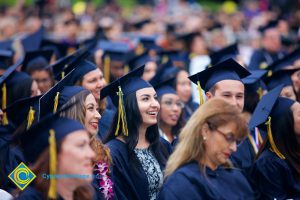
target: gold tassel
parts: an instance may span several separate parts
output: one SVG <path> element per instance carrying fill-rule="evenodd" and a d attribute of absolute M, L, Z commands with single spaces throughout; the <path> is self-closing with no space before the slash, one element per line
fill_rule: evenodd
<path fill-rule="evenodd" d="M 52 128 L 49 132 L 50 133 L 49 140 L 49 154 L 50 152 L 49 158 L 50 156 L 49 165 L 49 172 L 50 174 L 55 176 L 56 172 L 56 166 L 57 158 L 56 145 L 55 132 Z M 50 179 L 50 184 L 48 194 L 48 198 L 51 199 L 56 199 L 56 178 L 54 177 Z"/>
<path fill-rule="evenodd" d="M 54 100 L 54 105 L 53 112 L 54 114 L 57 110 L 58 104 L 59 94 L 61 93 L 57 92 Z"/>
<path fill-rule="evenodd" d="M 109 83 L 110 81 L 110 63 L 111 61 L 109 56 L 107 54 L 104 59 L 104 77 L 106 82 Z"/>
<path fill-rule="evenodd" d="M 263 142 L 263 140 L 260 132 L 258 128 L 257 127 L 257 131 L 259 143 L 261 145 Z"/>
<path fill-rule="evenodd" d="M 164 64 L 168 62 L 169 58 L 167 55 L 164 55 L 162 59 L 161 65 L 162 64 Z"/>
<path fill-rule="evenodd" d="M 6 99 L 7 101 L 7 90 L 6 85 L 4 82 L 2 89 L 2 110 L 6 109 L 7 104 Z M 8 121 L 7 114 L 4 110 L 3 112 L 3 125 L 8 125 Z"/>
<path fill-rule="evenodd" d="M 273 73 L 272 70 L 269 70 L 267 76 L 267 77 L 271 77 Z"/>
<path fill-rule="evenodd" d="M 199 94 L 200 100 L 200 105 L 203 105 L 204 103 L 204 99 L 202 89 L 200 83 L 200 81 L 197 81 L 197 86 Z"/>
<path fill-rule="evenodd" d="M 267 124 L 267 131 L 269 142 L 270 140 L 271 149 L 279 158 L 284 159 L 285 159 L 285 156 L 281 154 L 281 153 L 277 148 L 275 143 L 273 139 L 271 127 L 271 118 L 269 115 L 268 120 L 265 124 L 266 126 Z"/>
<path fill-rule="evenodd" d="M 128 136 L 128 132 L 127 125 L 125 109 L 123 103 L 123 93 L 120 86 L 119 87 L 119 91 L 117 93 L 118 97 L 119 95 L 118 108 L 118 118 L 117 127 L 115 132 L 115 136 L 119 135 L 118 134 L 118 133 L 120 126 L 120 121 L 122 121 L 122 130 L 125 136 Z"/>
<path fill-rule="evenodd" d="M 128 74 L 129 70 L 130 69 L 128 65 L 125 65 L 124 70 L 124 74 Z"/>
<path fill-rule="evenodd" d="M 33 108 L 32 107 L 31 105 L 30 108 L 30 109 L 28 113 L 27 120 L 27 130 L 30 128 L 34 120 L 34 114 L 35 112 Z"/>
<path fill-rule="evenodd" d="M 190 60 L 196 57 L 197 55 L 195 53 L 191 53 L 190 52 L 189 57 Z"/>
<path fill-rule="evenodd" d="M 260 88 L 256 91 L 259 97 L 259 99 L 261 99 L 263 95 L 263 91 L 261 87 L 258 87 Z"/>
<path fill-rule="evenodd" d="M 65 72 L 63 70 L 61 73 L 61 81 L 65 76 Z"/>
<path fill-rule="evenodd" d="M 139 43 L 135 51 L 136 56 L 137 55 L 142 55 L 140 54 L 144 53 L 145 49 L 144 51 L 144 47 L 142 43 Z"/>

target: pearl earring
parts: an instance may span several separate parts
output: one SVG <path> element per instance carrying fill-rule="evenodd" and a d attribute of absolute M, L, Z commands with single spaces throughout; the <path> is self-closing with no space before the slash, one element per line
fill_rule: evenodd
<path fill-rule="evenodd" d="M 204 135 L 203 138 L 204 141 L 207 139 Z"/>

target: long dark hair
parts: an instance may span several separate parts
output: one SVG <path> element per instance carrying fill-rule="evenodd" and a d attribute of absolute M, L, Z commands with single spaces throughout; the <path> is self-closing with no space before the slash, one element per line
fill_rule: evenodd
<path fill-rule="evenodd" d="M 135 160 L 134 150 L 138 142 L 139 136 L 139 131 L 138 133 L 139 128 L 142 123 L 142 116 L 141 116 L 136 97 L 136 91 L 124 97 L 124 105 L 126 113 L 127 126 L 129 132 L 128 136 L 123 137 L 126 143 L 127 148 L 131 159 Z M 165 147 L 160 143 L 160 137 L 157 123 L 147 128 L 145 137 L 150 144 L 149 148 L 154 154 L 159 163 L 164 164 L 166 161 L 163 156 L 159 153 L 160 149 Z M 106 138 L 104 140 L 104 144 L 113 139 L 116 138 L 115 133 L 118 121 L 118 110 L 115 115 L 109 131 Z M 119 129 L 118 135 L 123 135 L 122 130 L 123 129 Z M 163 150 L 162 153 L 168 153 Z"/>
<path fill-rule="evenodd" d="M 282 113 L 282 116 L 276 119 L 272 119 L 272 133 L 274 141 L 278 149 L 286 158 L 286 160 L 290 166 L 293 170 L 298 183 L 300 183 L 300 146 L 294 130 L 294 122 L 293 113 L 289 108 L 286 112 Z M 265 139 L 265 140 L 259 152 L 257 158 L 261 155 L 263 151 L 271 147 L 268 139 Z"/>

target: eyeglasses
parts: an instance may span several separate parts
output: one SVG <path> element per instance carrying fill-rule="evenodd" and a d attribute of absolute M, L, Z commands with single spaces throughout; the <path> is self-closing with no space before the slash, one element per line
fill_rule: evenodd
<path fill-rule="evenodd" d="M 162 104 L 164 104 L 168 107 L 170 108 L 174 106 L 175 105 L 180 108 L 183 109 L 184 107 L 184 103 L 180 101 L 177 101 L 175 102 L 171 100 L 165 100 L 167 101 L 163 101 Z"/>
<path fill-rule="evenodd" d="M 230 144 L 236 143 L 237 145 L 241 142 L 239 140 L 235 139 L 235 137 L 231 134 L 227 134 L 217 129 L 214 131 L 216 131 L 224 137 L 226 141 Z"/>

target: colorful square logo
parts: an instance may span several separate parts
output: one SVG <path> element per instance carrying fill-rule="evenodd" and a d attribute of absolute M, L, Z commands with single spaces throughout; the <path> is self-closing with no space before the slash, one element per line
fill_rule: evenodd
<path fill-rule="evenodd" d="M 12 180 L 19 189 L 24 190 L 36 177 L 36 176 L 22 161 L 9 175 L 8 177 Z"/>

